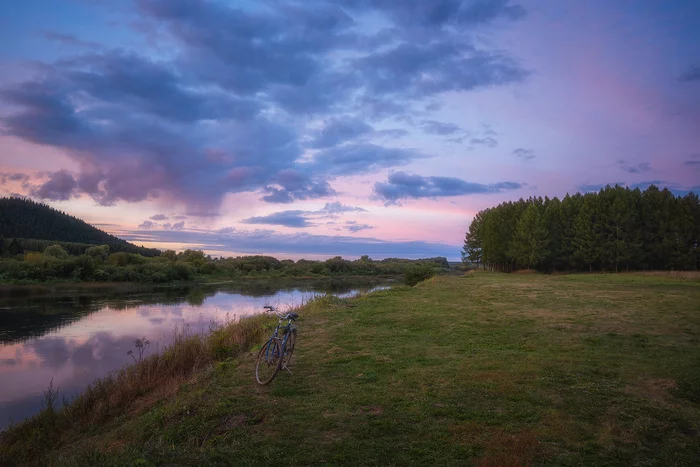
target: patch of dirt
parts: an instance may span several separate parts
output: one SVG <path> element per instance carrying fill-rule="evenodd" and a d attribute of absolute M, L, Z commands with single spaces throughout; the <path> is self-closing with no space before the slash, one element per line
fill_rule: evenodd
<path fill-rule="evenodd" d="M 383 408 L 378 406 L 364 406 L 359 409 L 361 414 L 372 415 L 379 415 L 383 412 Z"/>
<path fill-rule="evenodd" d="M 475 459 L 474 464 L 481 467 L 493 466 L 516 467 L 533 465 L 535 460 L 541 451 L 541 444 L 533 430 L 525 430 L 517 432 L 507 432 L 499 428 L 483 425 L 479 425 L 475 421 L 452 427 L 453 437 L 457 443 L 477 446 L 483 448 L 484 452 L 480 458 Z"/>
<path fill-rule="evenodd" d="M 677 387 L 676 381 L 671 379 L 656 378 L 642 381 L 637 385 L 633 386 L 627 386 L 624 391 L 630 394 L 635 395 L 646 399 L 650 399 L 659 402 L 667 402 L 672 399 L 671 390 L 676 389 Z"/>

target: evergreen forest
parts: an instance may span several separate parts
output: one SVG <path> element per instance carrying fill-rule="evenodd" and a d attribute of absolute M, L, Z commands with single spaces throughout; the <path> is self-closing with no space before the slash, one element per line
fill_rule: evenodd
<path fill-rule="evenodd" d="M 462 255 L 463 262 L 480 265 L 487 269 L 510 272 L 522 269 L 532 269 L 544 272 L 568 271 L 609 272 L 640 270 L 700 270 L 700 202 L 697 194 L 691 192 L 683 196 L 676 196 L 669 190 L 650 185 L 645 191 L 617 186 L 608 186 L 596 193 L 568 195 L 561 200 L 537 197 L 502 203 L 497 206 L 478 212 L 466 233 Z"/>

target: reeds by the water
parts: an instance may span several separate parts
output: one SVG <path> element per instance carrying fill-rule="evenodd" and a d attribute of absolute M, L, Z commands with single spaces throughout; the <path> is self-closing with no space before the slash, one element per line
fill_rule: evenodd
<path fill-rule="evenodd" d="M 95 381 L 73 400 L 64 400 L 63 406 L 59 408 L 57 402 L 60 388 L 55 387 L 52 381 L 44 392 L 45 400 L 39 413 L 28 420 L 18 423 L 0 435 L 0 464 L 3 464 L 3 458 L 16 460 L 24 458 L 23 452 L 35 459 L 61 442 L 67 432 L 75 432 L 139 409 L 176 392 L 180 384 L 197 372 L 217 361 L 236 357 L 264 340 L 271 324 L 270 317 L 262 315 L 255 315 L 235 321 L 229 320 L 223 324 L 211 326 L 209 335 L 192 333 L 186 328 L 176 330 L 171 344 L 160 352 L 137 360 L 134 364 Z"/>

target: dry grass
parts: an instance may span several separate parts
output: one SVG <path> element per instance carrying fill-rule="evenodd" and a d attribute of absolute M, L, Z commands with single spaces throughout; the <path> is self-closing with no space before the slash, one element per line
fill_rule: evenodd
<path fill-rule="evenodd" d="M 95 381 L 78 396 L 60 409 L 56 409 L 56 392 L 51 385 L 46 392 L 46 405 L 40 413 L 28 420 L 16 425 L 0 436 L 1 457 L 0 464 L 4 465 L 3 458 L 18 461 L 26 460 L 25 455 L 37 458 L 41 453 L 61 443 L 75 434 L 92 426 L 102 424 L 125 414 L 137 414 L 177 392 L 181 384 L 215 361 L 238 356 L 263 340 L 270 321 L 267 316 L 258 315 L 233 322 L 229 322 L 215 329 L 207 336 L 192 334 L 186 329 L 176 331 L 172 344 L 162 352 L 148 357 L 117 372 Z"/>

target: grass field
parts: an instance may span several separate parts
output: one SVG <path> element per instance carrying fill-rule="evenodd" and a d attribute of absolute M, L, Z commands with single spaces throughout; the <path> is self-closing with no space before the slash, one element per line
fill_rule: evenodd
<path fill-rule="evenodd" d="M 125 414 L 100 425 L 62 434 L 61 445 L 36 463 L 62 465 L 170 465 L 351 464 L 523 466 L 527 465 L 696 465 L 700 455 L 700 278 L 696 275 L 510 275 L 485 273 L 438 277 L 415 286 L 377 292 L 352 300 L 319 300 L 303 310 L 291 376 L 284 371 L 267 387 L 256 386 L 253 379 L 254 349 L 239 358 L 218 362 L 182 385 L 176 395 L 160 400 L 136 400 Z"/>

